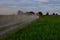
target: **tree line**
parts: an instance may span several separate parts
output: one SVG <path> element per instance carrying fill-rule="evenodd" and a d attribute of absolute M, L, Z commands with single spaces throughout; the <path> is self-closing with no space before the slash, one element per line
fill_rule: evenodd
<path fill-rule="evenodd" d="M 42 12 L 38 12 L 39 15 L 43 15 L 43 13 Z M 59 15 L 57 13 L 53 13 L 50 15 Z M 33 13 L 35 12 L 31 11 L 28 13 L 35 14 Z M 49 12 L 48 12 L 44 15 L 49 15 Z"/>
<path fill-rule="evenodd" d="M 28 14 L 35 14 L 35 12 L 31 11 L 29 12 L 25 12 Z M 42 16 L 44 14 L 41 12 L 41 11 L 37 13 Z M 50 15 L 59 15 L 57 13 L 53 13 Z M 18 13 L 18 14 L 23 13 L 23 12 L 19 10 Z M 48 14 L 49 16 L 49 12 L 48 11 L 45 15 L 47 16 Z"/>

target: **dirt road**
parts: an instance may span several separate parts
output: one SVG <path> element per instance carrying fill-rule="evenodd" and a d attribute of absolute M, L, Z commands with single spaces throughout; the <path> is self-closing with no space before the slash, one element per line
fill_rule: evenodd
<path fill-rule="evenodd" d="M 0 31 L 0 36 L 1 36 L 7 32 L 8 32 L 15 29 L 21 25 L 23 25 L 32 21 L 38 18 L 40 18 L 34 15 L 29 15 L 31 16 L 26 17 L 22 20 L 15 23 L 10 23 L 13 25 L 5 25 L 8 27 L 5 29 Z"/>

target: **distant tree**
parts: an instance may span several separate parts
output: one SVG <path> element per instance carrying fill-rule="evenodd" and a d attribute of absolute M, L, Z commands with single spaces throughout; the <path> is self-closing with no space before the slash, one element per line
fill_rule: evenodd
<path fill-rule="evenodd" d="M 47 15 L 49 15 L 48 11 L 46 14 Z"/>
<path fill-rule="evenodd" d="M 18 10 L 18 16 L 20 14 L 20 10 Z"/>
<path fill-rule="evenodd" d="M 40 16 L 41 15 L 42 17 L 43 13 L 42 12 L 38 12 Z"/>
<path fill-rule="evenodd" d="M 52 14 L 55 15 L 55 13 Z"/>
<path fill-rule="evenodd" d="M 33 13 L 35 12 L 31 11 L 28 13 L 35 14 Z"/>
<path fill-rule="evenodd" d="M 57 12 L 56 15 L 58 15 Z"/>
<path fill-rule="evenodd" d="M 17 14 L 19 15 L 25 13 L 23 11 L 19 10 L 18 10 Z"/>

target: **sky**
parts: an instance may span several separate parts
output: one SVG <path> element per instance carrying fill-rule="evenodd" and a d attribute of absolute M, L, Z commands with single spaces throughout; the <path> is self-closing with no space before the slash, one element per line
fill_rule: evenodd
<path fill-rule="evenodd" d="M 48 12 L 51 13 L 55 12 L 56 13 L 60 13 L 60 0 L 0 0 L 0 12 L 2 13 L 4 11 L 3 15 L 6 11 L 6 13 L 13 12 L 16 12 L 17 10 L 28 11 L 32 11 L 36 12 L 41 11 L 44 13 Z M 7 11 L 8 11 L 9 12 L 7 12 Z"/>

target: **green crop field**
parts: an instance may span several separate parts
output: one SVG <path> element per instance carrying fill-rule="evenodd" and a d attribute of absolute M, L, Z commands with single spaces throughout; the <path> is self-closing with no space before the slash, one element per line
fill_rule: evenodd
<path fill-rule="evenodd" d="M 16 31 L 11 32 L 0 38 L 2 40 L 60 40 L 60 16 L 41 16 L 40 18 L 32 22 L 24 27 L 25 28 L 14 30 Z"/>

